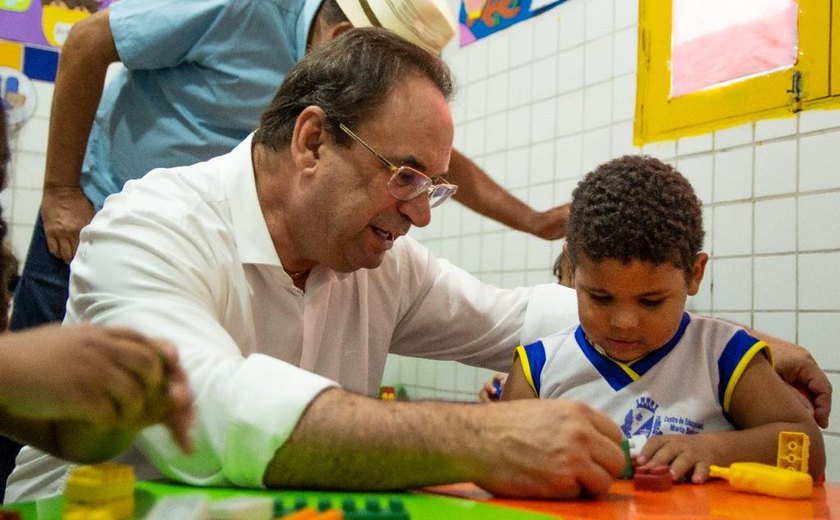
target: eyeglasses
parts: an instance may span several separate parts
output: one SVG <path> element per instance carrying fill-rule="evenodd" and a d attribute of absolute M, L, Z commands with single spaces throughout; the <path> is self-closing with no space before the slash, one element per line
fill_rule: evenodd
<path fill-rule="evenodd" d="M 406 166 L 396 166 L 372 148 L 364 141 L 342 123 L 339 123 L 340 129 L 360 144 L 385 165 L 391 175 L 387 185 L 390 193 L 399 200 L 407 201 L 425 192 L 429 198 L 430 209 L 439 206 L 453 195 L 459 189 L 456 185 L 445 183 L 434 184 L 431 178 L 416 169 Z"/>

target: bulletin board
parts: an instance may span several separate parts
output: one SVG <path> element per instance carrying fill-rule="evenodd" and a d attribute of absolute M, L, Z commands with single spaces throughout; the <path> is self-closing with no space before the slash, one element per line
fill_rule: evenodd
<path fill-rule="evenodd" d="M 462 0 L 459 16 L 460 46 L 462 47 L 532 17 L 540 14 L 565 2 L 567 0 Z"/>
<path fill-rule="evenodd" d="M 116 0 L 0 0 L 0 39 L 16 42 L 57 48 L 62 46 L 73 24 L 108 6 Z"/>

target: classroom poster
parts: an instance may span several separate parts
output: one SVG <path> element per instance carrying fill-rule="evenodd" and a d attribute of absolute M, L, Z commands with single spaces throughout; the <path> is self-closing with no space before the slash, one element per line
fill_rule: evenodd
<path fill-rule="evenodd" d="M 62 46 L 73 24 L 89 16 L 100 9 L 105 8 L 116 0 L 0 0 L 0 39 L 28 44 L 54 47 L 58 48 Z"/>
<path fill-rule="evenodd" d="M 460 42 L 461 47 L 522 21 L 546 11 L 566 1 L 567 0 L 462 0 L 459 16 Z"/>

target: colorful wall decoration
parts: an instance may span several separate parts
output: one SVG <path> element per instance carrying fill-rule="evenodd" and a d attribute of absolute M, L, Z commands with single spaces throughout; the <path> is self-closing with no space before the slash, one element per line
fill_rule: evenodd
<path fill-rule="evenodd" d="M 517 23 L 542 13 L 566 1 L 567 0 L 463 0 L 459 14 L 460 40 L 460 46 L 464 46 Z"/>
<path fill-rule="evenodd" d="M 105 8 L 115 0 L 0 0 L 0 39 L 28 44 L 60 48 L 66 39 L 68 33 L 73 24 L 89 16 L 100 9 Z"/>

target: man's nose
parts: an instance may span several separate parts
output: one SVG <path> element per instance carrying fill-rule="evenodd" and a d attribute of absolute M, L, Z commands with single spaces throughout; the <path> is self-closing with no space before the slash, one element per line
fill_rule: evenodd
<path fill-rule="evenodd" d="M 426 193 L 422 193 L 406 201 L 399 201 L 397 205 L 398 211 L 407 217 L 415 227 L 423 227 L 429 224 L 431 217 L 430 199 Z"/>

